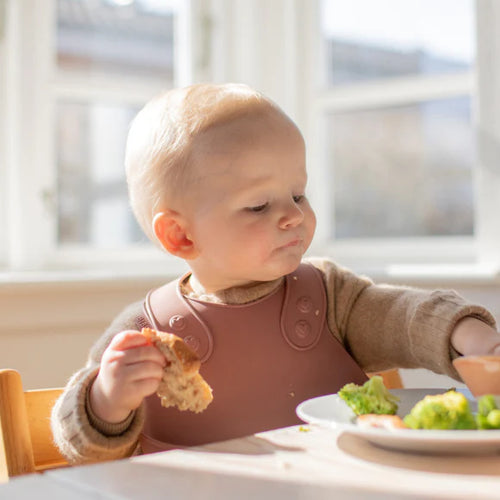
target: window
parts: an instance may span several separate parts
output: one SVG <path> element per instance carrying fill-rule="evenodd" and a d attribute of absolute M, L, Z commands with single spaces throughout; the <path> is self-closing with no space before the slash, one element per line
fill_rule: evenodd
<path fill-rule="evenodd" d="M 470 70 L 475 53 L 474 12 L 474 2 L 470 0 L 406 0 L 402 1 L 392 0 L 355 0 L 347 2 L 340 0 L 321 0 L 321 31 L 325 45 L 324 60 L 327 86 L 333 86 L 395 78 L 406 76 L 452 74 Z"/>
<path fill-rule="evenodd" d="M 166 260 L 143 236 L 129 209 L 123 171 L 124 142 L 130 120 L 148 99 L 165 88 L 201 81 L 237 81 L 247 83 L 269 95 L 293 117 L 304 133 L 307 142 L 311 198 L 318 215 L 318 227 L 312 253 L 330 254 L 337 260 L 356 269 L 398 262 L 472 262 L 478 258 L 497 262 L 500 254 L 500 226 L 495 219 L 499 201 L 497 90 L 497 11 L 492 0 L 363 0 L 252 0 L 247 2 L 191 0 L 0 0 L 0 88 L 0 224 L 0 269 L 102 268 L 130 268 L 135 261 L 139 273 L 150 263 Z"/>
<path fill-rule="evenodd" d="M 327 129 L 331 138 L 327 155 L 333 166 L 333 212 L 335 222 L 331 236 L 336 239 L 473 235 L 473 191 L 472 168 L 474 164 L 474 141 L 471 123 L 471 101 L 467 96 L 443 99 L 327 114 Z"/>
<path fill-rule="evenodd" d="M 122 253 L 126 249 L 144 255 L 154 251 L 138 227 L 129 207 L 123 168 L 124 146 L 130 120 L 145 102 L 160 91 L 190 81 L 189 2 L 173 0 L 49 0 L 41 5 L 23 0 L 3 2 L 1 53 L 7 69 L 0 81 L 1 104 L 6 111 L 2 122 L 3 140 L 0 152 L 9 168 L 2 168 L 0 174 L 6 179 L 1 192 L 9 230 L 0 242 L 0 256 L 7 267 L 20 269 L 77 266 L 130 258 Z"/>
<path fill-rule="evenodd" d="M 124 159 L 124 149 L 128 126 L 137 111 L 138 107 L 96 102 L 84 102 L 60 101 L 56 108 L 57 126 L 56 133 L 57 155 L 57 191 L 58 195 L 57 242 L 61 245 L 89 245 L 96 249 L 119 247 L 126 244 L 139 242 L 144 238 L 129 208 L 127 192 L 123 169 Z"/>
<path fill-rule="evenodd" d="M 124 149 L 128 126 L 142 104 L 126 93 L 117 99 L 99 94 L 97 83 L 110 79 L 133 80 L 159 89 L 173 87 L 175 83 L 175 23 L 180 9 L 172 2 L 159 2 L 151 0 L 123 1 L 81 0 L 57 0 L 57 71 L 57 75 L 63 81 L 87 82 L 91 92 L 77 92 L 68 82 L 63 95 L 56 90 L 56 118 L 57 208 L 57 244 L 62 245 L 73 244 L 88 245 L 95 249 L 104 248 L 119 248 L 144 239 L 129 208 L 123 170 Z"/>
<path fill-rule="evenodd" d="M 476 149 L 473 117 L 475 38 L 474 2 L 470 0 L 405 0 L 356 0 L 348 2 L 340 0 L 320 0 L 318 17 L 320 64 L 317 87 L 313 92 L 317 120 L 324 129 L 318 155 L 324 162 L 324 178 L 331 187 L 323 238 L 334 243 L 331 248 L 349 257 L 356 246 L 363 253 L 362 246 L 382 245 L 386 260 L 405 260 L 401 245 L 406 240 L 413 248 L 419 239 L 420 251 L 427 252 L 423 244 L 439 240 L 459 237 L 464 244 L 474 236 L 474 167 L 476 163 Z M 408 256 L 412 261 L 416 256 L 410 251 Z M 388 242 L 394 243 L 392 253 Z"/>

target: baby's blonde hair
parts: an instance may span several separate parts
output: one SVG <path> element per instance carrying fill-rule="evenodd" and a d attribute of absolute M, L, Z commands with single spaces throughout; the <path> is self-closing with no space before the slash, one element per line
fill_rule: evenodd
<path fill-rule="evenodd" d="M 152 227 L 152 221 L 155 214 L 166 208 L 171 208 L 171 203 L 182 195 L 189 196 L 190 166 L 191 154 L 195 140 L 203 132 L 215 126 L 229 122 L 245 115 L 274 110 L 284 114 L 274 103 L 258 92 L 245 85 L 239 84 L 199 84 L 184 88 L 171 90 L 162 94 L 148 102 L 133 120 L 128 135 L 125 159 L 125 164 L 130 201 L 134 214 L 145 233 L 152 241 L 156 241 Z"/>

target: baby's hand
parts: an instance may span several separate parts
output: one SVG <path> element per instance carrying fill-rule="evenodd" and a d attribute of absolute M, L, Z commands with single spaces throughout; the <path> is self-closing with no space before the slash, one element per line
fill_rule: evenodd
<path fill-rule="evenodd" d="M 500 355 L 500 334 L 493 328 L 484 322 L 474 317 L 468 316 L 463 318 L 456 324 L 452 333 L 451 340 L 453 347 L 460 353 L 465 356 L 470 355 Z"/>
<path fill-rule="evenodd" d="M 123 421 L 132 411 L 139 407 L 143 399 L 156 391 L 161 380 L 166 360 L 159 350 L 137 331 L 124 331 L 114 337 L 103 354 L 99 372 L 90 390 L 90 403 L 93 411 L 96 416 L 107 422 L 116 423 Z"/>

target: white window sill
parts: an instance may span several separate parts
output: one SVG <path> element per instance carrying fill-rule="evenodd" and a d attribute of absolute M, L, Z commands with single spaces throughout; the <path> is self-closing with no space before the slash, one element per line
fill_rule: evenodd
<path fill-rule="evenodd" d="M 144 266 L 136 265 L 126 268 L 63 270 L 13 271 L 0 272 L 0 287 L 30 285 L 67 284 L 103 283 L 144 282 L 175 279 L 188 269 L 182 262 L 168 262 L 165 266 Z M 423 284 L 449 284 L 500 285 L 500 267 L 496 264 L 420 264 L 399 264 L 377 265 L 371 266 L 362 264 L 349 266 L 355 273 L 366 275 L 376 282 Z"/>
<path fill-rule="evenodd" d="M 168 256 L 154 248 L 147 248 L 143 250 L 135 251 L 102 253 L 75 250 L 63 252 L 55 255 L 52 261 L 45 266 L 25 269 L 16 269 L 0 268 L 0 287 L 11 285 L 38 285 L 107 284 L 131 282 L 144 283 L 161 280 L 165 282 L 181 275 L 188 269 L 185 263 L 179 259 Z"/>
<path fill-rule="evenodd" d="M 0 288 L 12 286 L 18 287 L 27 286 L 36 286 L 55 285 L 68 286 L 75 285 L 82 286 L 86 284 L 91 285 L 113 285 L 120 286 L 126 283 L 166 282 L 179 276 L 188 269 L 181 264 L 171 262 L 166 265 L 160 266 L 154 266 L 148 265 L 144 266 L 136 265 L 125 267 L 120 266 L 106 269 L 78 269 L 66 270 L 62 269 L 54 270 L 19 271 L 0 271 Z"/>
<path fill-rule="evenodd" d="M 483 285 L 488 286 L 500 284 L 500 268 L 498 264 L 482 264 L 478 263 L 426 264 L 418 263 L 420 264 L 391 264 L 372 267 L 356 266 L 352 269 L 358 273 L 367 275 L 376 282 L 405 283 L 428 285 L 439 283 L 445 285 L 459 284 L 472 285 Z"/>

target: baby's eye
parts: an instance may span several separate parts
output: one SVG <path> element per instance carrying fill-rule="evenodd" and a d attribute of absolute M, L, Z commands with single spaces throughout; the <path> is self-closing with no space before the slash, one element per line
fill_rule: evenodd
<path fill-rule="evenodd" d="M 266 203 L 256 206 L 251 207 L 247 207 L 247 210 L 251 212 L 257 213 L 262 212 L 267 208 L 269 204 L 266 201 Z"/>
<path fill-rule="evenodd" d="M 303 201 L 305 199 L 305 195 L 301 194 L 303 195 L 297 195 L 293 196 L 293 199 L 295 203 L 299 203 Z"/>

